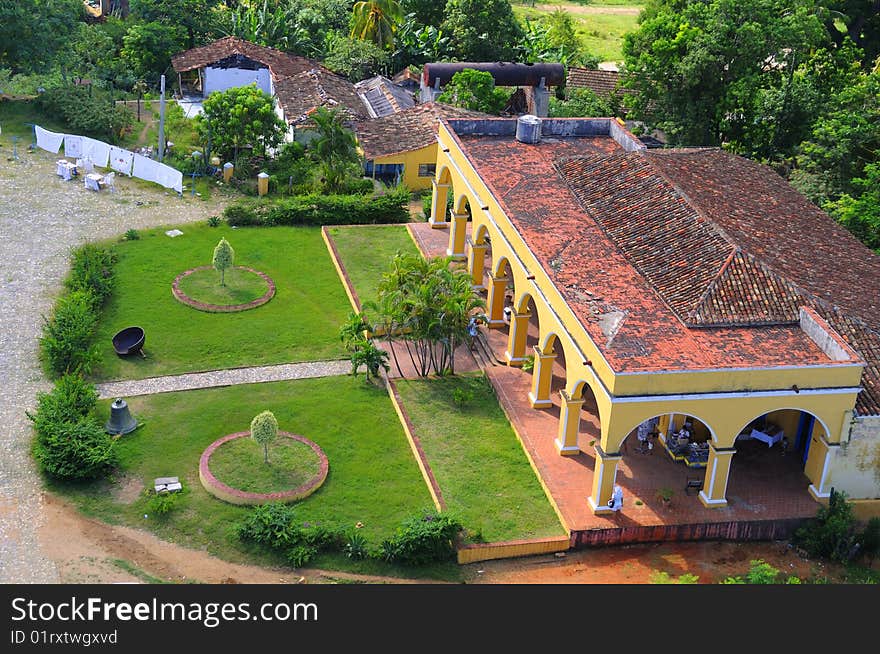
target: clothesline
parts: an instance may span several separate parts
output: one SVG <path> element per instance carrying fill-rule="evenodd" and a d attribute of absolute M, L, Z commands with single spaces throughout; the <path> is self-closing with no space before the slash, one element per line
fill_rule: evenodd
<path fill-rule="evenodd" d="M 96 166 L 104 168 L 110 167 L 121 173 L 156 183 L 166 188 L 170 188 L 182 194 L 182 173 L 175 168 L 121 148 L 84 136 L 56 133 L 34 124 L 34 131 L 37 147 L 57 155 L 63 143 L 65 157 L 88 159 Z"/>

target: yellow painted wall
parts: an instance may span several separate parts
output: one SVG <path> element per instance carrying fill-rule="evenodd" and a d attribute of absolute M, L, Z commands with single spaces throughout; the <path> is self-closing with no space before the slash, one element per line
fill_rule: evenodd
<path fill-rule="evenodd" d="M 472 210 L 473 234 L 488 233 L 492 247 L 492 274 L 497 276 L 504 261 L 508 261 L 515 308 L 519 310 L 533 298 L 541 332 L 539 345 L 544 351 L 551 333 L 557 337 L 554 349 L 564 351 L 567 376 L 566 390 L 573 397 L 580 397 L 585 384 L 595 393 L 601 427 L 601 449 L 609 453 L 617 452 L 623 439 L 644 420 L 669 413 L 692 416 L 707 426 L 717 448 L 731 448 L 741 430 L 752 420 L 770 412 L 785 409 L 804 410 L 817 417 L 817 439 L 823 436 L 830 443 L 839 442 L 845 415 L 853 409 L 863 365 L 848 363 L 824 366 L 631 374 L 614 372 L 554 284 L 463 153 L 457 138 L 445 125 L 440 124 L 437 158 L 437 180 L 439 184 L 451 184 L 457 207 L 465 196 Z M 839 389 L 821 394 L 804 393 L 809 389 Z M 788 424 L 792 418 L 779 414 L 787 423 L 782 428 L 796 430 L 796 418 L 793 428 Z M 811 478 L 817 486 L 820 481 L 814 470 Z M 724 393 L 738 393 L 735 398 Z M 827 426 L 827 436 L 820 424 Z M 770 390 L 772 394 L 758 393 Z"/>
<path fill-rule="evenodd" d="M 403 184 L 412 191 L 431 189 L 433 176 L 418 177 L 419 164 L 435 164 L 437 154 L 437 147 L 436 142 L 430 145 L 420 149 L 394 155 L 374 159 L 374 164 L 404 164 Z"/>

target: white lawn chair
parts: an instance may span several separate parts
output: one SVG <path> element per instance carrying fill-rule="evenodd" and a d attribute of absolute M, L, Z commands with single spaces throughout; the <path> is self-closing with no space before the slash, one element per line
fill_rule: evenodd
<path fill-rule="evenodd" d="M 115 173 L 111 172 L 106 174 L 103 176 L 102 185 L 106 188 L 112 192 L 115 192 Z"/>

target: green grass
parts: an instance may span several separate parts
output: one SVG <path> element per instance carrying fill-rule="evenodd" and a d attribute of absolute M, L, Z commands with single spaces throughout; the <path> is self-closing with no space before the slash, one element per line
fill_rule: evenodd
<path fill-rule="evenodd" d="M 249 492 L 266 493 L 289 491 L 299 487 L 317 474 L 320 468 L 320 460 L 315 452 L 306 444 L 283 437 L 279 437 L 268 448 L 268 463 L 265 462 L 263 447 L 247 436 L 222 444 L 211 456 L 209 466 L 212 473 L 220 481 L 233 488 Z"/>
<path fill-rule="evenodd" d="M 536 21 L 560 7 L 568 11 L 574 20 L 577 35 L 581 38 L 584 48 L 589 54 L 597 56 L 602 61 L 622 61 L 623 36 L 637 28 L 638 13 L 615 13 L 615 10 L 626 7 L 641 9 L 645 2 L 628 0 L 598 0 L 589 3 L 567 2 L 537 2 L 533 5 L 529 0 L 513 2 L 514 13 L 521 22 L 527 18 L 531 21 Z M 584 13 L 577 12 L 587 4 L 596 12 Z"/>
<path fill-rule="evenodd" d="M 220 274 L 212 268 L 193 272 L 182 279 L 179 288 L 189 297 L 200 302 L 225 306 L 244 304 L 260 298 L 268 291 L 268 285 L 262 277 L 250 271 L 234 268 L 225 272 L 223 286 L 220 282 L 221 278 Z"/>
<path fill-rule="evenodd" d="M 355 289 L 362 305 L 368 301 L 376 301 L 381 275 L 388 270 L 392 258 L 398 252 L 409 254 L 418 254 L 419 250 L 413 242 L 405 225 L 391 225 L 387 226 L 369 226 L 337 227 L 329 228 L 329 234 L 335 244 L 343 265 Z"/>
<path fill-rule="evenodd" d="M 386 391 L 355 378 L 344 376 L 140 396 L 127 398 L 129 409 L 143 425 L 116 442 L 121 464 L 120 474 L 151 487 L 154 477 L 178 475 L 185 489 L 175 509 L 161 517 L 148 514 L 146 496 L 142 494 L 128 505 L 115 498 L 115 486 L 101 481 L 85 484 L 49 483 L 49 488 L 71 499 L 83 512 L 109 523 L 149 529 L 161 538 L 190 548 L 203 549 L 225 560 L 263 565 L 286 565 L 281 557 L 239 540 L 234 530 L 250 509 L 222 502 L 205 492 L 198 480 L 198 463 L 202 452 L 210 443 L 226 434 L 248 429 L 252 417 L 265 409 L 274 412 L 280 429 L 305 436 L 318 444 L 329 458 L 329 475 L 320 490 L 294 505 L 303 522 L 321 522 L 349 529 L 362 522 L 361 534 L 376 548 L 404 519 L 431 505 L 430 496 Z M 455 580 L 460 573 L 455 562 L 412 571 L 373 561 L 352 561 L 341 554 L 326 554 L 314 560 L 311 566 L 370 574 L 414 575 Z M 100 415 L 109 415 L 109 402 L 100 402 Z"/>
<path fill-rule="evenodd" d="M 0 139 L 5 147 L 12 144 L 12 136 L 18 137 L 17 148 L 25 148 L 34 142 L 33 128 L 25 123 L 35 123 L 50 131 L 65 132 L 65 126 L 55 118 L 40 112 L 33 101 L 26 100 L 6 101 L 0 100 L 0 129 L 2 133 Z M 6 155 L 11 156 L 11 149 Z"/>
<path fill-rule="evenodd" d="M 103 311 L 96 338 L 102 357 L 92 376 L 97 379 L 140 378 L 193 371 L 290 362 L 344 358 L 337 334 L 349 311 L 348 301 L 318 228 L 275 227 L 234 229 L 224 225 L 212 228 L 203 223 L 180 226 L 184 234 L 173 239 L 165 235 L 166 228 L 141 231 L 141 239 L 112 244 L 119 255 L 116 288 Z M 263 271 L 276 283 L 276 295 L 269 303 L 248 311 L 233 313 L 206 313 L 181 304 L 171 295 L 171 284 L 179 273 L 200 265 L 211 265 L 213 249 L 222 236 L 226 238 L 236 251 L 235 264 Z M 146 357 L 117 357 L 110 342 L 114 333 L 129 325 L 143 326 L 146 336 L 144 351 Z"/>
<path fill-rule="evenodd" d="M 405 408 L 411 419 L 449 509 L 459 515 L 467 528 L 480 531 L 487 542 L 566 535 L 564 530 L 551 506 L 487 380 L 483 376 L 463 375 L 451 377 L 412 381 L 400 381 L 397 385 Z M 460 403 L 455 402 L 456 391 L 472 398 Z"/>

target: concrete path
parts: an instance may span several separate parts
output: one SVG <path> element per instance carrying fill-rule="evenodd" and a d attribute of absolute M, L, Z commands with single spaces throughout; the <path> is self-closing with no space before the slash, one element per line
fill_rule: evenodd
<path fill-rule="evenodd" d="M 0 583 L 58 583 L 59 575 L 54 563 L 41 551 L 37 534 L 44 518 L 42 508 L 42 483 L 29 452 L 33 432 L 24 411 L 34 408 L 36 393 L 51 389 L 38 364 L 38 340 L 41 334 L 42 316 L 48 315 L 68 269 L 70 248 L 89 241 L 121 236 L 127 229 L 180 224 L 204 220 L 222 210 L 222 200 L 205 201 L 186 195 L 182 198 L 162 188 L 118 176 L 115 193 L 88 191 L 80 179 L 65 182 L 55 175 L 55 155 L 41 151 L 29 153 L 18 143 L 19 160 L 13 160 L 10 139 L 0 136 L 0 381 L 0 520 Z"/>
<path fill-rule="evenodd" d="M 96 388 L 101 399 L 132 396 L 244 384 L 346 375 L 351 372 L 351 362 L 346 360 L 309 362 L 258 367 L 239 368 L 152 378 L 137 380 L 127 380 L 97 384 Z"/>

